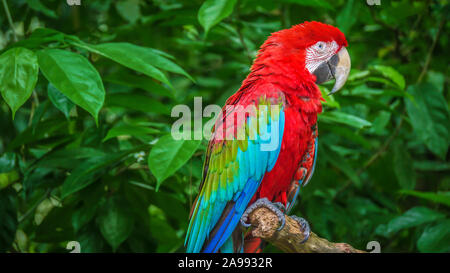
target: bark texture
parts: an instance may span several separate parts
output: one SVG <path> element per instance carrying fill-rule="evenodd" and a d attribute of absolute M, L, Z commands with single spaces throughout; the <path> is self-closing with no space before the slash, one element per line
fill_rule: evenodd
<path fill-rule="evenodd" d="M 263 239 L 271 243 L 282 251 L 289 253 L 365 253 L 365 251 L 359 250 L 346 243 L 335 243 L 319 237 L 315 233 L 311 232 L 310 238 L 305 243 L 301 243 L 304 238 L 299 224 L 295 220 L 288 216 L 285 216 L 286 222 L 285 226 L 279 231 L 277 230 L 279 226 L 279 221 L 275 213 L 268 209 L 263 207 L 260 207 L 250 214 L 249 221 L 252 225 L 252 235 Z"/>

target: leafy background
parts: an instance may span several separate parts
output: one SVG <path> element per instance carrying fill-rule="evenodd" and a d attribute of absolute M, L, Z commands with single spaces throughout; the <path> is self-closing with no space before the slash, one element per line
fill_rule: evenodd
<path fill-rule="evenodd" d="M 81 6 L 71 6 L 60 0 L 1 0 L 0 23 L 0 252 L 66 252 L 67 241 L 80 241 L 82 252 L 182 252 L 190 207 L 199 185 L 205 141 L 175 141 L 169 136 L 171 125 L 176 119 L 170 116 L 172 105 L 183 104 L 193 107 L 194 96 L 202 96 L 204 104 L 223 104 L 227 97 L 237 90 L 247 73 L 258 48 L 270 33 L 307 20 L 317 20 L 338 26 L 347 35 L 353 69 L 344 90 L 331 97 L 325 96 L 331 85 L 322 86 L 326 101 L 319 122 L 318 164 L 312 181 L 303 191 L 294 213 L 308 219 L 314 232 L 330 240 L 349 243 L 364 250 L 368 241 L 380 241 L 382 252 L 450 252 L 449 102 L 448 83 L 449 11 L 448 0 L 410 1 L 379 1 L 267 0 L 101 0 L 81 0 Z M 277 252 L 273 246 L 265 251 Z"/>

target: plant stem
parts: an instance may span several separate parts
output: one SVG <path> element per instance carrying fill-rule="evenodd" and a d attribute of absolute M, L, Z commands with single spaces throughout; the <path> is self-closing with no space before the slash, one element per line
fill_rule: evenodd
<path fill-rule="evenodd" d="M 404 108 L 399 122 L 395 129 L 394 133 L 391 136 L 381 147 L 369 160 L 364 166 L 357 171 L 358 176 L 380 157 L 389 147 L 391 143 L 399 133 L 400 130 L 403 124 L 405 113 L 406 115 L 406 108 Z M 444 17 L 439 24 L 438 31 L 428 51 L 427 58 L 426 56 L 425 64 L 418 78 L 417 83 L 420 83 L 423 79 L 427 72 L 429 65 L 431 61 L 433 52 L 441 34 L 441 32 L 446 20 L 446 17 Z M 333 198 L 333 199 L 344 190 L 351 184 L 351 180 L 347 180 L 344 184 L 336 193 Z"/>
<path fill-rule="evenodd" d="M 399 122 L 396 127 L 394 132 L 387 140 L 382 146 L 364 165 L 364 166 L 359 169 L 356 173 L 357 176 L 359 176 L 371 165 L 384 154 L 389 147 L 392 142 L 399 133 L 404 121 L 404 116 L 406 113 L 406 108 L 404 108 Z M 352 180 L 348 179 L 341 188 L 339 188 L 333 198 L 333 200 L 349 186 L 352 182 Z"/>
<path fill-rule="evenodd" d="M 37 207 L 40 203 L 50 196 L 50 194 L 52 190 L 50 187 L 49 189 L 47 189 L 43 196 L 25 213 L 23 215 L 19 216 L 18 221 L 20 223 L 24 221 Z"/>
<path fill-rule="evenodd" d="M 249 60 L 251 66 L 253 62 L 253 59 L 249 50 L 246 44 L 242 33 L 239 24 L 240 6 L 240 1 L 238 1 L 236 5 L 237 5 L 236 12 L 236 30 L 238 34 L 240 41 L 243 47 L 247 54 Z"/>
<path fill-rule="evenodd" d="M 14 42 L 17 42 L 18 40 L 13 23 L 13 22 L 9 9 L 8 5 L 6 1 L 7 0 L 2 0 L 6 15 L 11 29 L 13 33 L 14 38 Z"/>
<path fill-rule="evenodd" d="M 443 18 L 440 23 L 438 29 L 438 31 L 436 35 L 428 52 L 424 66 L 419 77 L 417 81 L 417 83 L 420 83 L 423 79 L 424 75 L 425 76 L 432 58 L 432 55 L 438 40 L 441 34 L 441 32 L 446 20 L 446 18 L 444 15 Z"/>

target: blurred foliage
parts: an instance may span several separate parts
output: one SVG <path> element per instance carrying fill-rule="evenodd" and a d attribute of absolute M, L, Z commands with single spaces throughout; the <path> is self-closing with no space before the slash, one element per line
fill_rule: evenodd
<path fill-rule="evenodd" d="M 338 26 L 347 35 L 353 70 L 343 91 L 330 97 L 326 95 L 331 85 L 323 85 L 324 111 L 320 116 L 318 162 L 312 181 L 302 192 L 294 213 L 309 220 L 315 233 L 330 240 L 349 243 L 364 250 L 368 241 L 380 241 L 382 252 L 450 252 L 450 167 L 448 151 L 449 139 L 449 49 L 450 11 L 447 0 L 414 1 L 310 0 L 117 0 L 81 0 L 81 6 L 70 6 L 63 0 L 2 0 L 0 11 L 0 210 L 0 252 L 69 252 L 65 248 L 68 241 L 80 241 L 82 252 L 182 252 L 189 211 L 202 175 L 202 159 L 207 143 L 196 141 L 175 142 L 168 135 L 175 118 L 169 117 L 172 106 L 178 104 L 193 106 L 193 96 L 201 96 L 206 104 L 223 105 L 227 97 L 236 91 L 247 74 L 259 47 L 270 33 L 307 20 L 317 20 Z M 279 251 L 270 246 L 266 251 Z"/>

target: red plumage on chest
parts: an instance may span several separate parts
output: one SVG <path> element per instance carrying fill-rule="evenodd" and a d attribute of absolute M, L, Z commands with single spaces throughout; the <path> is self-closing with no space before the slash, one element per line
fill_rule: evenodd
<path fill-rule="evenodd" d="M 312 160 L 305 160 L 306 158 L 310 159 L 314 159 L 314 151 L 313 147 L 316 136 L 316 129 L 317 115 L 322 109 L 319 98 L 312 99 L 284 93 L 287 98 L 285 108 L 285 124 L 284 133 L 279 156 L 273 169 L 265 175 L 258 190 L 250 203 L 252 203 L 256 200 L 262 198 L 267 198 L 273 202 L 280 202 L 286 206 L 289 192 L 292 182 L 306 177 L 311 170 Z M 305 169 L 305 173 L 300 174 L 302 169 Z"/>
<path fill-rule="evenodd" d="M 298 180 L 307 176 L 311 172 L 315 149 L 315 145 L 317 116 L 322 110 L 321 100 L 323 100 L 320 91 L 317 86 L 313 84 L 297 86 L 293 88 L 294 84 L 280 72 L 281 77 L 285 77 L 284 81 L 278 83 L 270 76 L 271 82 L 269 83 L 264 79 L 256 79 L 253 81 L 251 75 L 244 83 L 240 91 L 235 94 L 227 101 L 227 105 L 241 105 L 245 106 L 257 102 L 259 97 L 263 96 L 270 100 L 282 100 L 285 117 L 284 132 L 279 155 L 276 163 L 274 167 L 270 172 L 266 173 L 256 193 L 253 197 L 249 204 L 251 204 L 258 199 L 265 197 L 274 202 L 280 202 L 286 206 L 291 185 L 294 180 Z"/>

